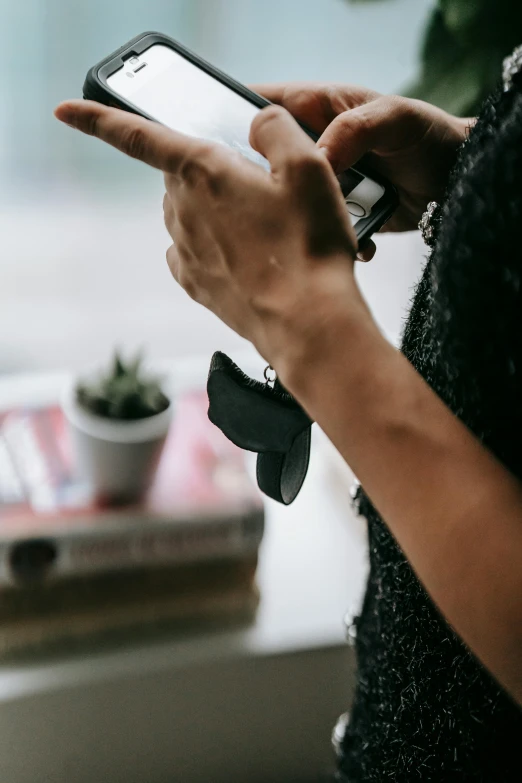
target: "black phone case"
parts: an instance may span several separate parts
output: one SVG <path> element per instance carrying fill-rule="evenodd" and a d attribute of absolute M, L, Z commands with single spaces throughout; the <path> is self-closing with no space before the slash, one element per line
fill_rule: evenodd
<path fill-rule="evenodd" d="M 170 47 L 213 77 L 261 109 L 271 103 L 213 66 L 170 37 L 156 32 L 146 32 L 135 37 L 89 70 L 83 86 L 83 95 L 85 99 L 94 100 L 103 104 L 116 107 L 145 117 L 150 120 L 154 119 L 124 100 L 110 89 L 105 80 L 124 65 L 124 60 L 133 54 L 139 55 L 156 43 Z M 372 179 L 383 186 L 385 190 L 383 197 L 375 204 L 370 215 L 358 221 L 355 227 L 357 238 L 360 246 L 364 246 L 368 239 L 384 225 L 396 209 L 398 202 L 397 192 L 392 185 L 372 171 L 362 163 L 357 164 L 356 170 Z M 315 141 L 319 138 L 312 130 L 300 123 L 307 134 Z"/>
<path fill-rule="evenodd" d="M 296 401 L 286 392 L 276 379 L 273 388 L 268 384 L 264 385 L 249 378 L 224 354 L 217 352 L 212 359 L 207 385 L 209 400 L 209 418 L 226 436 L 240 447 L 257 453 L 257 482 L 262 491 L 280 503 L 289 504 L 296 498 L 306 477 L 310 452 L 312 422 Z M 136 37 L 88 71 L 83 90 L 84 97 L 153 119 L 117 95 L 107 86 L 106 79 L 124 65 L 124 60 L 133 55 L 140 55 L 153 44 L 162 44 L 170 47 L 213 77 L 260 108 L 270 105 L 268 101 L 234 80 L 165 35 L 149 32 Z M 363 165 L 358 164 L 356 170 L 380 183 L 385 189 L 385 194 L 373 208 L 371 215 L 355 224 L 360 246 L 387 221 L 396 207 L 398 199 L 395 189 Z M 301 124 L 306 133 L 316 142 L 318 136 Z"/>

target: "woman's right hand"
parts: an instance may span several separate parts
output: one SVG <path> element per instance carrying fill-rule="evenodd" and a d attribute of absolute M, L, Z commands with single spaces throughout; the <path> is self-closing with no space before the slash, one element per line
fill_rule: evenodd
<path fill-rule="evenodd" d="M 301 83 L 256 86 L 252 88 L 271 101 L 283 106 L 300 121 L 321 136 L 317 144 L 323 150 L 337 174 L 356 164 L 364 155 L 373 169 L 394 184 L 398 191 L 400 202 L 398 209 L 382 231 L 405 231 L 415 229 L 428 203 L 442 199 L 451 169 L 455 163 L 458 149 L 466 136 L 471 120 L 457 118 L 425 102 L 393 96 L 384 96 L 367 89 L 348 85 Z"/>

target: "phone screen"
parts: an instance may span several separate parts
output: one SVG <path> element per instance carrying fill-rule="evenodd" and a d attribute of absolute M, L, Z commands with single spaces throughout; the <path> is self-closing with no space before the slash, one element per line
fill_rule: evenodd
<path fill-rule="evenodd" d="M 124 66 L 107 79 L 108 87 L 138 109 L 168 127 L 188 135 L 227 145 L 268 170 L 269 162 L 249 145 L 250 127 L 254 118 L 261 109 L 168 46 L 157 43 L 138 56 L 132 57 L 125 62 Z M 350 169 L 338 178 L 354 222 L 369 214 L 373 205 L 384 195 L 384 187 L 354 170 Z"/>

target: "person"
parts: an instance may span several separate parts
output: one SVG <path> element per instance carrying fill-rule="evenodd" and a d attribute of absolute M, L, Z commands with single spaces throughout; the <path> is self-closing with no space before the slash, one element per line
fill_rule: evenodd
<path fill-rule="evenodd" d="M 173 276 L 189 295 L 254 344 L 290 392 L 333 441 L 363 485 L 356 503 L 368 521 L 371 565 L 365 601 L 357 621 L 358 682 L 355 703 L 340 739 L 339 779 L 349 781 L 519 781 L 522 767 L 518 742 L 522 736 L 522 282 L 522 51 L 506 67 L 506 84 L 487 103 L 477 121 L 457 119 L 428 104 L 351 86 L 294 84 L 258 88 L 273 104 L 258 114 L 251 127 L 251 145 L 271 162 L 269 172 L 221 146 L 183 136 L 159 125 L 95 103 L 68 101 L 56 109 L 57 118 L 165 172 L 164 216 L 173 242 L 166 256 Z M 423 227 L 432 250 L 415 294 L 400 353 L 384 339 L 359 291 L 353 272 L 358 252 L 370 258 L 375 248 L 360 251 L 334 174 L 352 166 L 363 156 L 398 188 L 400 203 L 386 230 L 413 230 L 431 202 Z M 322 134 L 316 145 L 304 134 L 293 116 Z"/>

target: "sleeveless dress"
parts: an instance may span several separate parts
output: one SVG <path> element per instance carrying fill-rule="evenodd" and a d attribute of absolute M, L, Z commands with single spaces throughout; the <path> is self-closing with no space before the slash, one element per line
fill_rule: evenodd
<path fill-rule="evenodd" d="M 487 101 L 477 123 L 462 148 L 437 222 L 433 222 L 435 244 L 416 291 L 402 343 L 402 352 L 445 403 L 516 476 L 522 479 L 522 93 L 518 72 L 522 59 L 522 53 L 506 64 L 506 87 Z M 501 688 L 448 625 L 426 593 L 392 535 L 362 490 L 355 503 L 368 522 L 370 553 L 370 574 L 361 613 L 348 631 L 355 641 L 358 666 L 356 697 L 350 716 L 340 722 L 334 735 L 339 756 L 339 780 L 354 783 L 432 781 L 468 783 L 509 783 L 522 781 L 522 711 Z"/>

